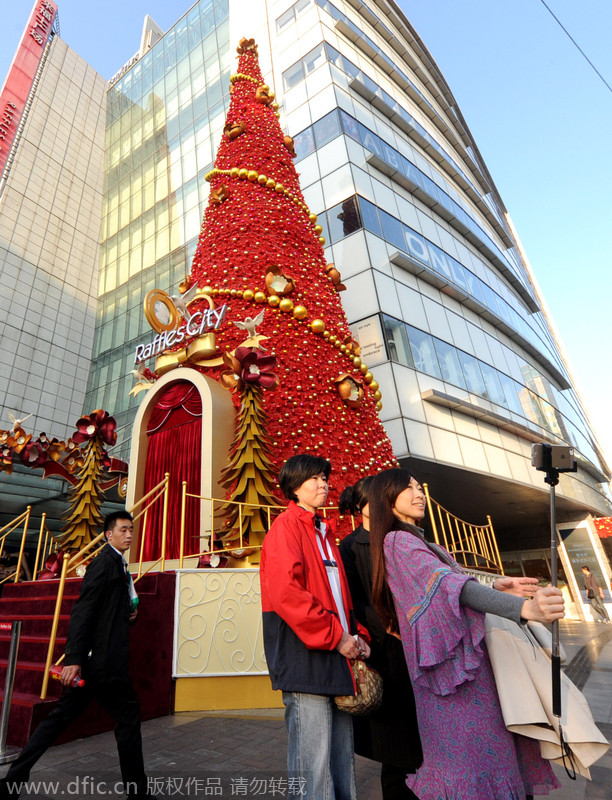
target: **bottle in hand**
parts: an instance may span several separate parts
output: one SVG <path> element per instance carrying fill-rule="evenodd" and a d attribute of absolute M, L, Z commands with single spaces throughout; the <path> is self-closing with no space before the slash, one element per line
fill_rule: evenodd
<path fill-rule="evenodd" d="M 50 677 L 55 680 L 60 680 L 63 668 L 61 665 L 53 665 L 49 670 Z M 83 687 L 85 683 L 84 679 L 80 676 L 76 676 L 71 685 L 71 686 L 75 688 Z"/>

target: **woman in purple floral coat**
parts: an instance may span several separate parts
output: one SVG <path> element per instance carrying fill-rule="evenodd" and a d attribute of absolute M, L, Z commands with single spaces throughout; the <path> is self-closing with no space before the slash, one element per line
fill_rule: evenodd
<path fill-rule="evenodd" d="M 407 775 L 407 785 L 422 800 L 524 800 L 536 794 L 546 794 L 560 786 L 547 762 L 540 757 L 538 742 L 510 733 L 505 727 L 484 639 L 484 613 L 489 612 L 512 619 L 550 622 L 564 615 L 562 592 L 552 587 L 537 590 L 530 599 L 518 595 L 531 591 L 528 579 L 499 578 L 490 589 L 466 574 L 442 547 L 427 542 L 418 524 L 425 514 L 425 498 L 420 484 L 407 470 L 392 469 L 375 476 L 369 486 L 371 527 L 370 538 L 374 574 L 373 601 L 389 632 L 400 634 L 414 691 L 424 762 L 414 775 Z"/>

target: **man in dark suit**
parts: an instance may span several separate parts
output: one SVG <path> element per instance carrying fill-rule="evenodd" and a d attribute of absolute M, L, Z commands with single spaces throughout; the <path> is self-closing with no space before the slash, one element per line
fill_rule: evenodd
<path fill-rule="evenodd" d="M 5 778 L 0 781 L 0 798 L 19 797 L 20 783 L 28 780 L 32 767 L 68 725 L 83 713 L 93 697 L 116 721 L 115 734 L 123 782 L 128 797 L 147 798 L 147 780 L 144 769 L 138 700 L 128 674 L 129 642 L 129 627 L 136 617 L 136 599 L 124 555 L 131 545 L 133 526 L 131 514 L 117 511 L 105 519 L 106 546 L 87 568 L 80 594 L 71 612 L 61 683 L 66 688 L 53 712 L 35 731 L 17 759 L 12 764 Z M 72 685 L 81 675 L 85 682 L 82 687 Z"/>

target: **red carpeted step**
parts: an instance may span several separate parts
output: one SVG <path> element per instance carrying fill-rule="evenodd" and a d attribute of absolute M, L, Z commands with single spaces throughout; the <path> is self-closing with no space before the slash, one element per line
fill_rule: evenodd
<path fill-rule="evenodd" d="M 46 658 L 49 641 L 49 635 L 30 635 L 21 633 L 18 652 L 18 658 L 26 660 L 40 660 L 40 656 L 44 653 L 43 662 Z M 11 637 L 10 631 L 0 631 L 0 659 L 6 660 L 9 654 Z M 57 652 L 56 659 L 62 654 L 64 649 L 66 638 L 64 636 L 56 638 L 56 647 L 54 652 Z"/>
<path fill-rule="evenodd" d="M 22 621 L 22 635 L 26 634 L 31 635 L 50 635 L 54 616 L 53 614 L 31 614 L 26 617 L 21 617 Z M 66 636 L 69 619 L 69 614 L 61 614 L 59 620 L 61 635 Z M 0 615 L 0 622 L 12 622 L 13 619 Z"/>
<path fill-rule="evenodd" d="M 36 661 L 26 661 L 19 658 L 18 660 L 14 683 L 14 691 L 23 694 L 28 694 L 39 695 L 42 687 L 46 657 L 46 651 L 43 657 Z M 60 686 L 59 682 L 55 681 L 49 683 L 49 694 L 52 696 L 60 694 L 55 688 Z M 7 663 L 7 659 L 0 659 L 0 673 L 3 677 L 6 673 Z"/>

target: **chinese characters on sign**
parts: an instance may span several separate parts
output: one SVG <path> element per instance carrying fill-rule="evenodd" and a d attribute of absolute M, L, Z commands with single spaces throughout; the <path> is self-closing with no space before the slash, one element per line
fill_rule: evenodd
<path fill-rule="evenodd" d="M 4 169 L 20 123 L 44 49 L 51 34 L 54 21 L 57 15 L 57 5 L 51 0 L 37 0 L 12 63 L 0 97 L 0 176 Z"/>

